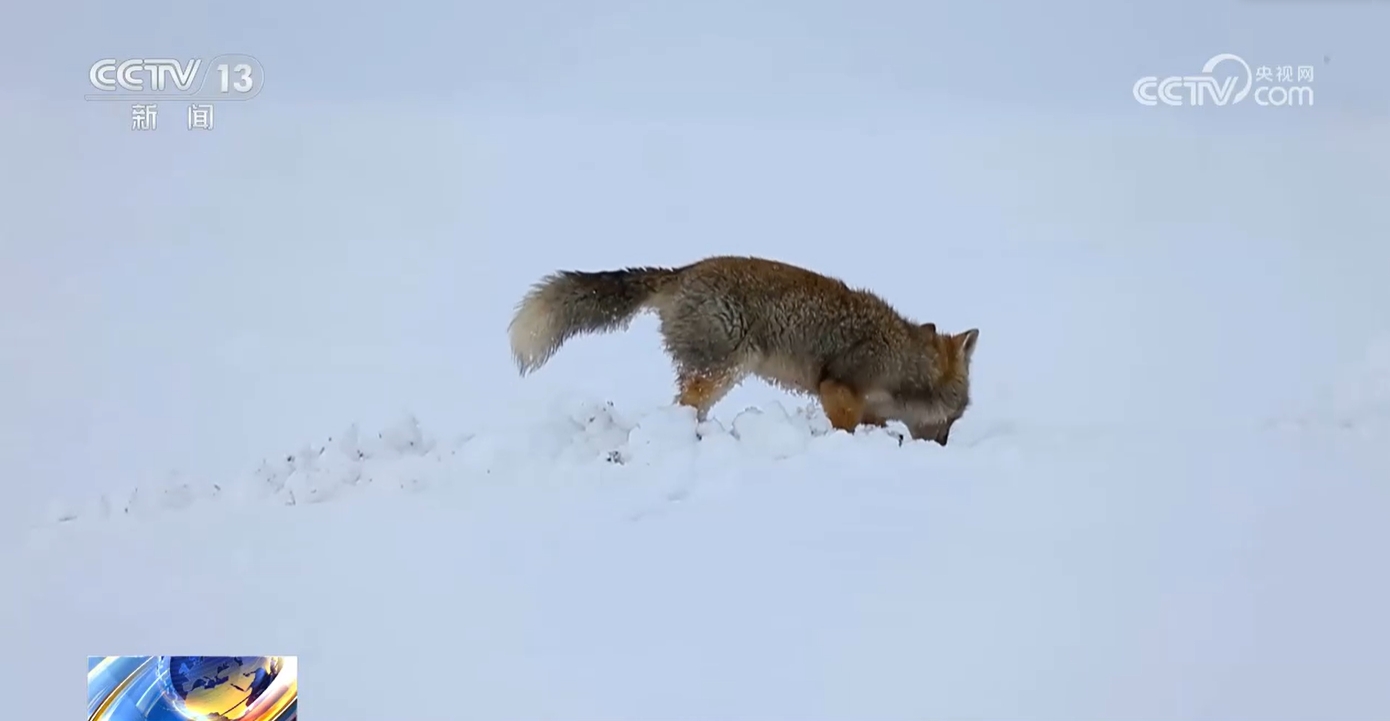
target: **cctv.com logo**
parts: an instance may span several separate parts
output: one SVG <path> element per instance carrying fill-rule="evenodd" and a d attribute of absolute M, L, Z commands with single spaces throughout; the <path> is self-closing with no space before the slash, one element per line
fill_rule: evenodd
<path fill-rule="evenodd" d="M 1245 60 L 1235 54 L 1223 53 L 1210 58 L 1202 68 L 1200 75 L 1171 76 L 1164 78 L 1148 76 L 1139 79 L 1132 87 L 1132 95 L 1139 104 L 1152 107 L 1160 104 L 1172 106 L 1236 105 L 1250 95 L 1259 106 L 1290 107 L 1312 106 L 1315 102 L 1312 85 L 1293 85 L 1294 81 L 1312 83 L 1312 66 L 1299 66 L 1296 73 L 1292 66 L 1273 68 L 1264 65 L 1254 72 Z M 1218 77 L 1216 70 L 1224 64 L 1233 73 Z"/>

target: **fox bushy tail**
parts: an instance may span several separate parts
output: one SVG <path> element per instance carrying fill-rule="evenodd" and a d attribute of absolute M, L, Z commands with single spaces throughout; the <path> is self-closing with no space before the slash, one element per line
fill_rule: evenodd
<path fill-rule="evenodd" d="M 561 271 L 544 277 L 531 288 L 518 305 L 508 330 L 512 354 L 522 376 L 543 366 L 567 340 L 579 334 L 611 332 L 624 329 L 652 298 L 678 276 L 679 269 L 652 267 L 636 267 L 617 270 L 595 272 Z"/>

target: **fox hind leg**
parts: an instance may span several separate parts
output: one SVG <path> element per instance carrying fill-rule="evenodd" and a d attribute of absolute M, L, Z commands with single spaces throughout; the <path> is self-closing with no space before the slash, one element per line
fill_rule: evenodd
<path fill-rule="evenodd" d="M 715 298 L 702 297 L 697 293 L 677 297 L 659 310 L 664 347 L 677 368 L 679 391 L 675 402 L 696 408 L 699 421 L 705 421 L 710 409 L 747 376 L 750 368 L 745 347 L 744 328 L 740 312 Z"/>
<path fill-rule="evenodd" d="M 722 399 L 725 395 L 742 381 L 747 374 L 741 368 L 737 366 L 712 370 L 701 370 L 681 369 L 678 373 L 679 392 L 676 399 L 678 404 L 695 408 L 697 412 L 697 420 L 701 422 L 706 421 L 709 410 Z"/>

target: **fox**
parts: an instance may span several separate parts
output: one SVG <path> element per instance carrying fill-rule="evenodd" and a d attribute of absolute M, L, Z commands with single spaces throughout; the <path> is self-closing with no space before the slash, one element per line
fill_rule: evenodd
<path fill-rule="evenodd" d="M 643 266 L 601 271 L 559 270 L 534 283 L 518 303 L 508 329 L 511 353 L 522 378 L 544 366 L 566 342 L 577 335 L 623 332 L 642 311 L 656 313 L 664 349 L 675 366 L 677 391 L 674 403 L 694 408 L 700 423 L 728 392 L 751 376 L 796 395 L 815 397 L 834 429 L 853 433 L 862 425 L 882 427 L 892 420 L 905 424 L 913 440 L 929 440 L 946 447 L 952 428 L 970 406 L 970 365 L 980 331 L 976 327 L 956 334 L 938 332 L 935 324 L 911 321 L 873 291 L 851 287 L 840 279 L 777 260 L 751 256 L 711 256 L 680 267 Z"/>

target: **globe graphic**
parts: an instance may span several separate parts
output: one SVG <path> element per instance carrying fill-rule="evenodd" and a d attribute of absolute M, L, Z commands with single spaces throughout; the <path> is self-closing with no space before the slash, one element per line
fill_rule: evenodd
<path fill-rule="evenodd" d="M 158 661 L 157 676 L 161 691 L 171 706 L 186 718 L 210 721 L 235 721 L 245 714 L 249 706 L 261 695 L 280 672 L 282 663 L 278 657 L 181 657 L 161 656 Z"/>

